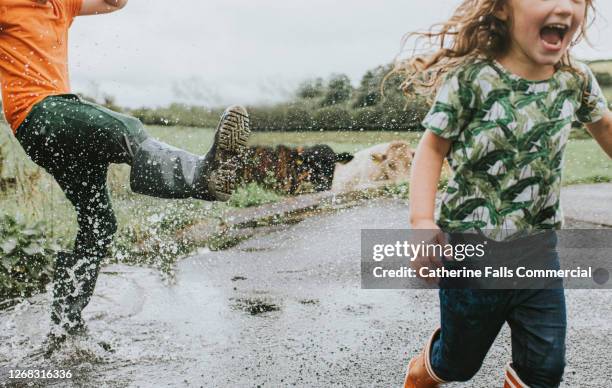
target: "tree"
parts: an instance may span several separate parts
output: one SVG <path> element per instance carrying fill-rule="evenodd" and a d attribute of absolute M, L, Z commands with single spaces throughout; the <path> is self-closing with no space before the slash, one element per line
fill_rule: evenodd
<path fill-rule="evenodd" d="M 296 93 L 298 98 L 303 99 L 310 99 L 322 97 L 325 93 L 325 89 L 324 82 L 322 78 L 318 77 L 313 79 L 307 80 L 301 83 Z"/>
<path fill-rule="evenodd" d="M 325 106 L 329 106 L 348 101 L 351 97 L 353 89 L 350 80 L 348 76 L 344 74 L 335 74 L 330 77 L 327 88 L 327 92 L 323 100 L 322 105 Z"/>
<path fill-rule="evenodd" d="M 370 107 L 378 104 L 381 99 L 380 86 L 381 88 L 382 78 L 378 69 L 373 70 L 369 70 L 364 74 L 359 87 L 356 92 L 356 98 L 353 107 L 355 108 Z"/>

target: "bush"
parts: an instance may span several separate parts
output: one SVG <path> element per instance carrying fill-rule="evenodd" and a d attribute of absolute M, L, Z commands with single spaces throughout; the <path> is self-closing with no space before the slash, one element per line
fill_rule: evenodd
<path fill-rule="evenodd" d="M 382 110 L 376 107 L 367 107 L 354 110 L 353 115 L 353 124 L 355 129 L 360 130 L 380 130 L 382 127 L 382 123 L 384 118 Z"/>
<path fill-rule="evenodd" d="M 285 117 L 286 121 L 282 127 L 278 130 L 293 131 L 304 131 L 311 130 L 313 126 L 313 116 L 312 109 L 305 106 L 296 104 L 288 107 Z"/>
<path fill-rule="evenodd" d="M 270 128 L 273 130 L 281 130 L 286 127 L 287 115 L 287 111 L 288 109 L 287 104 L 278 104 L 280 105 L 273 106 L 269 108 L 269 112 Z"/>
<path fill-rule="evenodd" d="M 266 106 L 248 107 L 252 131 L 305 131 L 328 130 L 388 130 L 392 131 L 421 130 L 420 122 L 427 111 L 427 106 L 418 98 L 406 99 L 401 90 L 402 76 L 395 74 L 388 76 L 393 68 L 392 63 L 368 70 L 362 77 L 359 87 L 353 90 L 349 77 L 344 74 L 333 74 L 326 83 L 319 77 L 304 82 L 296 89 L 296 101 Z M 166 107 L 134 109 L 128 112 L 142 121 L 145 125 L 202 127 L 215 128 L 221 111 L 182 104 L 172 104 Z M 106 97 L 104 104 L 117 108 L 112 97 Z M 381 88 L 383 81 L 385 86 L 383 95 Z M 603 78 L 602 83 L 608 82 Z"/>
<path fill-rule="evenodd" d="M 594 74 L 597 80 L 601 87 L 611 87 L 612 85 L 612 74 L 605 72 L 595 72 Z"/>
<path fill-rule="evenodd" d="M 251 128 L 256 131 L 271 131 L 276 130 L 276 125 L 274 122 L 273 116 L 270 107 L 249 107 L 248 110 L 249 111 Z"/>
<path fill-rule="evenodd" d="M 245 186 L 239 188 L 234 192 L 229 201 L 229 204 L 234 207 L 243 208 L 257 206 L 268 203 L 278 202 L 282 197 L 276 193 L 260 186 L 256 183 L 250 183 Z"/>
<path fill-rule="evenodd" d="M 211 110 L 204 107 L 190 106 L 176 103 L 163 108 L 140 108 L 132 110 L 129 113 L 140 120 L 144 124 L 149 125 L 172 126 L 177 125 L 195 127 L 216 127 L 221 112 L 218 110 Z"/>
<path fill-rule="evenodd" d="M 54 258 L 60 248 L 58 244 L 51 242 L 41 224 L 28 226 L 8 215 L 0 214 L 0 251 L 1 255 L 0 264 L 0 300 L 18 297 L 25 297 L 44 290 L 46 284 L 52 280 Z"/>
<path fill-rule="evenodd" d="M 347 130 L 353 128 L 353 122 L 351 112 L 346 107 L 340 106 L 330 106 L 332 107 L 321 108 L 314 113 L 314 129 L 323 130 Z"/>
<path fill-rule="evenodd" d="M 382 128 L 386 130 L 402 130 L 417 131 L 422 130 L 421 122 L 429 110 L 429 107 L 423 99 L 416 98 L 412 98 L 407 101 L 387 100 L 380 106 L 383 118 Z"/>

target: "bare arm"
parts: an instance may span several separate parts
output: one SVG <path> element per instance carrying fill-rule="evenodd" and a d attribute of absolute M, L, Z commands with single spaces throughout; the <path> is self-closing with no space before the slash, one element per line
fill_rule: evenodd
<path fill-rule="evenodd" d="M 434 220 L 435 197 L 444 159 L 450 149 L 451 141 L 436 135 L 429 130 L 423 135 L 412 163 L 409 199 L 411 229 L 413 229 L 412 238 L 417 242 L 426 241 L 443 245 L 447 243 L 446 238 Z M 431 269 L 442 266 L 441 257 L 426 255 L 419 255 L 410 264 L 420 277 L 420 269 L 424 267 Z M 437 283 L 437 279 L 428 277 L 424 280 L 430 283 Z"/>
<path fill-rule="evenodd" d="M 436 228 L 434 220 L 435 202 L 435 198 L 444 158 L 447 154 L 451 145 L 451 141 L 443 138 L 434 134 L 430 131 L 426 131 L 421 140 L 416 152 L 412 165 L 411 171 L 410 194 L 409 204 L 410 208 L 410 221 L 413 228 L 419 228 L 428 227 L 432 229 Z"/>
<path fill-rule="evenodd" d="M 83 16 L 86 15 L 93 15 L 110 13 L 118 10 L 123 8 L 127 4 L 128 0 L 83 0 L 83 1 L 79 15 Z"/>
<path fill-rule="evenodd" d="M 587 125 L 588 130 L 604 151 L 612 159 L 612 112 L 607 112 L 604 117 L 604 118 L 596 122 L 597 123 Z"/>

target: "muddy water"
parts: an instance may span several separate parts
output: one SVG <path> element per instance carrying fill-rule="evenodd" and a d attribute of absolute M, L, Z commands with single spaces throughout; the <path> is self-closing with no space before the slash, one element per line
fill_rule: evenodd
<path fill-rule="evenodd" d="M 38 296 L 0 314 L 0 367 L 70 368 L 74 376 L 71 381 L 45 383 L 54 386 L 203 386 L 208 387 L 237 386 L 341 386 L 388 387 L 401 385 L 406 361 L 419 350 L 438 320 L 437 292 L 429 290 L 415 291 L 377 291 L 360 289 L 359 265 L 360 233 L 361 228 L 399 228 L 407 226 L 407 206 L 400 201 L 378 200 L 366 206 L 311 218 L 295 225 L 268 230 L 225 252 L 204 251 L 178 264 L 176 285 L 165 285 L 153 270 L 122 266 L 106 267 L 100 279 L 93 299 L 85 314 L 90 330 L 89 338 L 74 340 L 50 360 L 43 360 L 37 353 L 48 328 L 49 294 Z M 612 309 L 608 292 L 567 291 L 570 321 L 566 387 L 605 387 L 612 364 L 609 350 L 612 345 Z M 468 386 L 483 387 L 501 386 L 503 365 L 510 359 L 509 331 L 504 328 L 476 379 Z M 97 344 L 101 341 L 111 344 L 112 351 L 106 351 Z"/>

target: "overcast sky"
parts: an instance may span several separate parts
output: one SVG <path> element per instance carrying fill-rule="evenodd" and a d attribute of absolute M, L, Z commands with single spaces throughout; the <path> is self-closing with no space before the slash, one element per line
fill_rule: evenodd
<path fill-rule="evenodd" d="M 339 72 L 348 74 L 355 85 L 367 69 L 390 62 L 399 53 L 401 37 L 408 31 L 428 28 L 433 23 L 445 20 L 459 0 L 171 0 L 131 0 L 126 8 L 111 15 L 82 17 L 75 19 L 70 36 L 70 54 L 72 86 L 74 90 L 99 97 L 108 94 L 115 96 L 119 104 L 132 107 L 163 105 L 175 101 L 212 106 L 231 104 L 271 103 L 288 98 L 299 82 L 307 78 Z M 612 57 L 612 27 L 603 15 L 612 15 L 612 0 L 599 0 L 599 20 L 590 32 L 594 49 L 583 44 L 575 52 L 579 57 L 591 59 Z"/>

